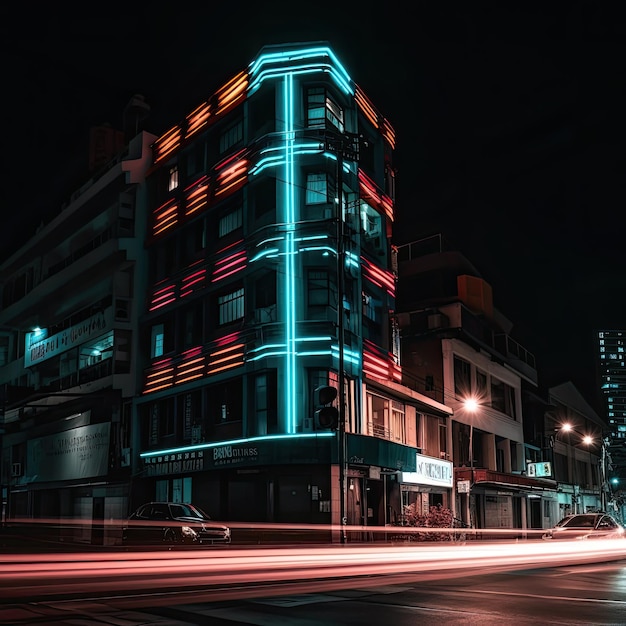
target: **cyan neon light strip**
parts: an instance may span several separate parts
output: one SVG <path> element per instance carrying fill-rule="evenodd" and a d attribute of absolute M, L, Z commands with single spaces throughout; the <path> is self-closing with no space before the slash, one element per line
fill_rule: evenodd
<path fill-rule="evenodd" d="M 356 366 L 359 366 L 361 362 L 360 354 L 359 353 L 348 350 L 344 346 L 344 361 L 348 362 Z M 331 351 L 333 358 L 339 358 L 339 348 L 338 344 L 336 344 L 331 346 Z"/>
<path fill-rule="evenodd" d="M 297 50 L 291 49 L 280 52 L 264 53 L 249 65 L 250 83 L 248 89 L 249 94 L 254 92 L 265 79 L 278 77 L 288 71 L 291 75 L 323 71 L 329 73 L 338 86 L 347 94 L 354 95 L 355 87 L 349 75 L 330 48 L 326 47 L 316 47 Z M 310 62 L 285 67 L 286 62 L 308 61 Z M 273 68 L 267 66 L 277 65 Z"/>
<path fill-rule="evenodd" d="M 268 258 L 272 257 L 279 256 L 280 250 L 277 248 L 269 248 L 271 249 L 264 250 L 260 252 L 256 255 L 250 259 L 250 263 L 259 260 L 263 258 Z"/>
<path fill-rule="evenodd" d="M 206 450 L 208 449 L 230 445 L 250 444 L 262 441 L 272 441 L 298 439 L 298 441 L 304 439 L 331 438 L 335 436 L 335 432 L 320 432 L 318 433 L 306 433 L 269 435 L 250 438 L 244 438 L 225 441 L 207 443 L 140 453 L 140 458 L 146 459 L 160 456 Z"/>
<path fill-rule="evenodd" d="M 294 143 L 295 137 L 294 132 L 293 75 L 289 72 L 284 78 L 284 101 L 285 139 L 285 219 L 287 230 L 285 234 L 285 296 L 286 314 L 285 318 L 287 353 L 285 361 L 285 394 L 284 399 L 286 408 L 287 428 L 288 433 L 296 433 L 297 409 L 297 382 L 295 334 L 295 318 L 296 314 L 295 301 L 296 292 L 295 283 L 295 251 L 294 232 L 296 227 L 295 204 L 295 192 Z"/>
<path fill-rule="evenodd" d="M 260 152 L 262 156 L 269 152 L 275 152 L 280 150 L 280 154 L 264 156 L 253 166 L 249 169 L 248 174 L 250 176 L 258 175 L 260 172 L 268 167 L 281 166 L 284 162 L 284 148 L 267 148 Z M 298 156 L 314 154 L 319 154 L 321 149 L 319 141 L 314 143 L 298 143 L 294 144 L 294 149 L 293 153 Z M 323 155 L 336 160 L 336 158 L 332 153 L 324 152 Z M 349 166 L 344 163 L 344 170 L 349 171 Z"/>
<path fill-rule="evenodd" d="M 300 340 L 296 335 L 296 256 L 299 252 L 296 234 L 299 217 L 296 190 L 295 161 L 301 154 L 318 153 L 336 160 L 338 155 L 324 151 L 324 146 L 309 139 L 297 140 L 295 127 L 294 76 L 321 72 L 327 73 L 339 88 L 349 95 L 354 95 L 355 87 L 348 74 L 330 49 L 324 46 L 289 49 L 261 54 L 249 67 L 250 82 L 247 93 L 252 94 L 265 80 L 282 79 L 283 99 L 282 105 L 284 126 L 276 137 L 282 137 L 282 145 L 262 150 L 258 161 L 249 171 L 249 176 L 255 175 L 269 167 L 282 167 L 284 218 L 284 238 L 282 242 L 282 252 L 274 247 L 261 251 L 254 256 L 253 260 L 284 255 L 284 265 L 281 273 L 284 298 L 285 340 L 284 345 L 263 346 L 249 360 L 256 360 L 273 356 L 284 356 L 285 384 L 285 428 L 288 433 L 296 433 L 298 402 L 297 357 L 301 355 L 296 348 Z M 319 242 L 319 246 L 309 246 L 301 250 L 336 254 L 336 250 Z M 344 168 L 348 171 L 357 165 L 344 162 Z"/>

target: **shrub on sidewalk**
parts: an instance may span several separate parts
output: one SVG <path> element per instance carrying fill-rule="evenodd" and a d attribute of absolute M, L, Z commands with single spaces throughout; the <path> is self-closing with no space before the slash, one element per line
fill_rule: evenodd
<path fill-rule="evenodd" d="M 417 512 L 414 503 L 403 507 L 402 525 L 423 528 L 453 528 L 453 516 L 451 510 L 439 504 L 435 506 L 431 506 L 426 514 Z M 421 541 L 446 541 L 452 539 L 452 535 L 448 533 L 426 532 L 418 532 L 413 534 L 414 540 Z"/>

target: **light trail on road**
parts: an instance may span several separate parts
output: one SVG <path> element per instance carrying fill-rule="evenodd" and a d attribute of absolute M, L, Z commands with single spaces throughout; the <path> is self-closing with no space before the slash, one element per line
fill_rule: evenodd
<path fill-rule="evenodd" d="M 432 577 L 433 573 L 441 575 L 457 570 L 484 572 L 486 568 L 516 569 L 532 566 L 557 566 L 626 559 L 626 540 L 597 540 L 583 541 L 528 541 L 455 544 L 445 543 L 411 544 L 399 546 L 358 544 L 322 546 L 296 546 L 276 548 L 212 548 L 187 551 L 74 553 L 54 554 L 0 554 L 0 603 L 13 603 L 35 598 L 40 599 L 97 597 L 106 594 L 128 597 L 133 594 L 183 592 L 237 587 L 246 596 L 246 586 L 275 584 L 319 583 L 342 579 L 405 575 Z"/>

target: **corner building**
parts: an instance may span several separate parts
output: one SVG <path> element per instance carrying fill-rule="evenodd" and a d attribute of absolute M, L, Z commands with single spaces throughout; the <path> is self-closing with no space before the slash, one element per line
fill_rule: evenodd
<path fill-rule="evenodd" d="M 133 505 L 152 499 L 194 501 L 216 519 L 235 521 L 338 524 L 344 512 L 348 524 L 380 525 L 396 521 L 402 513 L 402 475 L 416 475 L 418 448 L 417 415 L 425 412 L 445 421 L 452 410 L 402 385 L 398 329 L 392 321 L 396 286 L 395 257 L 390 241 L 394 219 L 394 131 L 324 42 L 264 47 L 246 69 L 236 75 L 153 144 L 153 166 L 147 180 L 150 201 L 147 246 L 149 275 L 146 309 L 141 322 L 145 371 L 143 388 L 136 407 L 139 420 L 134 443 Z M 321 426 L 316 416 L 320 386 L 337 388 L 335 404 L 345 421 L 345 431 Z M 448 505 L 452 481 L 440 487 L 436 501 Z M 442 473 L 452 476 L 452 464 Z"/>

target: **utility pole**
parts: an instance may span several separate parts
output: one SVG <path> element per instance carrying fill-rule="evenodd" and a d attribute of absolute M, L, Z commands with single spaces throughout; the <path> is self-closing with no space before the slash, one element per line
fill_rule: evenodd
<path fill-rule="evenodd" d="M 345 240 L 343 196 L 343 164 L 345 158 L 352 161 L 358 160 L 358 136 L 347 133 L 340 133 L 338 137 L 326 142 L 325 148 L 336 154 L 337 164 L 336 176 L 337 196 L 337 278 L 338 304 L 338 383 L 339 387 L 338 400 L 339 404 L 338 429 L 338 450 L 340 509 L 340 543 L 347 543 L 346 527 L 347 523 L 347 500 L 346 478 L 347 470 L 345 388 L 346 379 L 344 358 L 345 344 L 344 299 L 345 291 Z"/>
<path fill-rule="evenodd" d="M 343 545 L 347 542 L 346 531 L 347 520 L 346 511 L 346 422 L 345 399 L 345 373 L 344 356 L 345 340 L 344 301 L 345 282 L 344 278 L 345 264 L 344 223 L 343 213 L 342 174 L 343 158 L 338 155 L 338 174 L 337 178 L 338 194 L 337 261 L 338 311 L 338 332 L 339 354 L 338 366 L 339 396 L 338 443 L 339 449 L 338 453 L 340 493 L 340 540 Z"/>
<path fill-rule="evenodd" d="M 608 489 L 607 478 L 607 447 L 609 443 L 609 438 L 603 436 L 601 443 L 601 457 L 600 462 L 601 484 L 601 508 L 605 513 L 607 510 L 607 493 Z"/>

